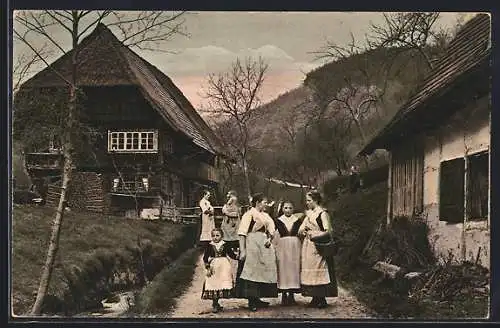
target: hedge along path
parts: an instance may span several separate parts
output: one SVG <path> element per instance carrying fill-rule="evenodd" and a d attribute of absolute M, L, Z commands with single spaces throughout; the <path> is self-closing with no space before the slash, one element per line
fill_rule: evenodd
<path fill-rule="evenodd" d="M 326 309 L 313 309 L 305 307 L 311 300 L 298 294 L 295 297 L 298 304 L 294 306 L 280 306 L 281 296 L 277 298 L 265 299 L 270 302 L 270 307 L 265 309 L 260 309 L 256 312 L 250 312 L 247 308 L 247 301 L 243 299 L 221 299 L 220 304 L 224 307 L 223 311 L 215 314 L 211 312 L 211 300 L 201 300 L 201 292 L 205 276 L 205 271 L 202 256 L 199 256 L 196 266 L 192 282 L 184 294 L 178 298 L 173 311 L 166 317 L 179 318 L 280 318 L 286 319 L 290 318 L 303 319 L 329 319 L 333 318 L 344 319 L 360 319 L 373 318 L 376 316 L 357 300 L 350 292 L 339 286 L 339 297 L 335 298 L 327 298 L 329 305 Z"/>
<path fill-rule="evenodd" d="M 187 287 L 193 275 L 200 252 L 198 249 L 192 248 L 186 251 L 173 262 L 162 270 L 151 282 L 148 286 L 141 290 L 135 302 L 135 307 L 132 307 L 127 315 L 129 317 L 162 317 L 169 316 L 165 313 L 170 313 L 175 304 L 175 300 Z M 159 315 L 159 313 L 164 313 L 163 315 Z"/>

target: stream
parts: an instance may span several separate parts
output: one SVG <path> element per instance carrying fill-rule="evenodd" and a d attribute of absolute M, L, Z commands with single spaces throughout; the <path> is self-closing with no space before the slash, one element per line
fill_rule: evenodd
<path fill-rule="evenodd" d="M 101 301 L 103 308 L 97 309 L 94 311 L 87 311 L 76 315 L 73 317 L 105 317 L 114 318 L 119 317 L 124 315 L 128 312 L 130 308 L 134 306 L 135 302 L 135 293 L 139 290 L 134 290 L 130 291 L 126 291 L 120 292 L 114 294 L 110 297 Z"/>
<path fill-rule="evenodd" d="M 100 317 L 109 318 L 128 317 L 134 310 L 137 295 L 153 281 L 151 281 L 142 287 L 135 287 L 127 290 L 117 291 L 107 298 L 102 300 L 102 308 L 88 310 L 73 316 L 74 317 Z M 197 249 L 190 248 L 182 253 L 176 260 L 164 267 L 160 273 L 157 276 L 166 271 L 170 271 L 175 268 L 184 261 L 186 256 L 188 256 Z"/>

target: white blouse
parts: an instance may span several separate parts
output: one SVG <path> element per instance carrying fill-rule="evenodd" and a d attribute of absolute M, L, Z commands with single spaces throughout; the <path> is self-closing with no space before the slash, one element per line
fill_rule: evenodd
<path fill-rule="evenodd" d="M 267 232 L 272 235 L 275 233 L 275 225 L 273 220 L 268 214 L 264 212 L 260 212 L 256 209 L 252 207 L 252 208 L 245 213 L 242 217 L 238 230 L 238 235 L 243 236 L 247 236 L 248 231 L 252 220 L 252 218 L 255 222 L 250 232 L 255 232 L 259 230 L 263 227 L 265 227 Z"/>
<path fill-rule="evenodd" d="M 202 211 L 202 215 L 203 214 L 208 210 L 213 211 L 213 208 L 210 202 L 211 201 L 209 201 L 205 199 L 201 199 L 199 205 Z"/>

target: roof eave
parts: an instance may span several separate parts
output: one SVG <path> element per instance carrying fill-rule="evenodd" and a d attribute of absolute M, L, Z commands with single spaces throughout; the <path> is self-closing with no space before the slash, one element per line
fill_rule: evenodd
<path fill-rule="evenodd" d="M 358 152 L 358 156 L 364 156 L 369 155 L 378 149 L 382 149 L 389 150 L 390 146 L 392 143 L 390 140 L 393 135 L 401 125 L 407 123 L 409 119 L 412 120 L 411 116 L 416 114 L 414 112 L 420 112 L 422 108 L 427 106 L 434 101 L 442 96 L 442 91 L 458 82 L 459 81 L 470 76 L 471 72 L 475 71 L 486 63 L 487 63 L 490 57 L 490 53 L 488 51 L 478 63 L 454 78 L 454 79 L 445 85 L 441 86 L 434 94 L 425 99 L 410 113 L 401 118 L 396 114 L 382 130 L 367 144 Z M 402 107 L 398 112 L 404 110 L 406 105 Z"/>

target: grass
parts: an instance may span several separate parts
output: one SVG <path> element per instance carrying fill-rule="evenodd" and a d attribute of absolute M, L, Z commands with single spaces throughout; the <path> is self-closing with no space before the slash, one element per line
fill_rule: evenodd
<path fill-rule="evenodd" d="M 48 293 L 58 295 L 65 286 L 63 268 L 83 263 L 89 256 L 99 249 L 116 250 L 135 243 L 138 237 L 151 240 L 164 245 L 170 243 L 182 233 L 182 226 L 162 221 L 135 220 L 89 213 L 66 212 L 62 226 L 59 248 Z M 13 207 L 12 224 L 12 302 L 14 314 L 21 315 L 29 311 L 34 301 L 33 293 L 37 290 L 41 273 L 46 256 L 46 252 L 51 232 L 51 223 L 55 214 L 55 210 L 50 208 L 30 206 L 17 206 Z"/>
<path fill-rule="evenodd" d="M 370 273 L 368 268 L 364 268 L 358 267 L 348 281 L 344 281 L 344 285 L 352 291 L 358 299 L 369 307 L 378 314 L 381 318 L 398 319 L 415 319 L 430 320 L 486 318 L 488 311 L 488 306 L 489 302 L 488 297 L 480 296 L 461 295 L 453 299 L 453 301 L 441 301 L 429 299 L 424 299 L 418 303 L 409 301 L 406 294 L 397 291 L 397 287 L 392 280 L 385 280 L 379 283 L 374 283 L 378 276 L 374 273 Z"/>
<path fill-rule="evenodd" d="M 488 314 L 488 297 L 460 295 L 447 302 L 440 302 L 427 298 L 417 302 L 409 302 L 407 286 L 400 285 L 390 280 L 379 280 L 380 274 L 371 269 L 371 263 L 364 263 L 362 255 L 364 247 L 377 227 L 386 218 L 387 188 L 387 183 L 380 183 L 355 194 L 343 194 L 335 199 L 331 199 L 328 206 L 332 214 L 334 232 L 341 243 L 339 253 L 336 260 L 337 275 L 342 284 L 352 291 L 360 301 L 375 312 L 382 318 L 447 319 L 472 318 L 483 318 Z"/>
<path fill-rule="evenodd" d="M 131 310 L 128 316 L 134 316 L 138 315 L 142 316 L 153 315 L 168 316 L 174 308 L 176 300 L 189 286 L 192 279 L 200 252 L 198 249 L 191 249 L 182 255 L 174 262 L 159 273 L 150 284 L 137 295 L 136 307 Z"/>

